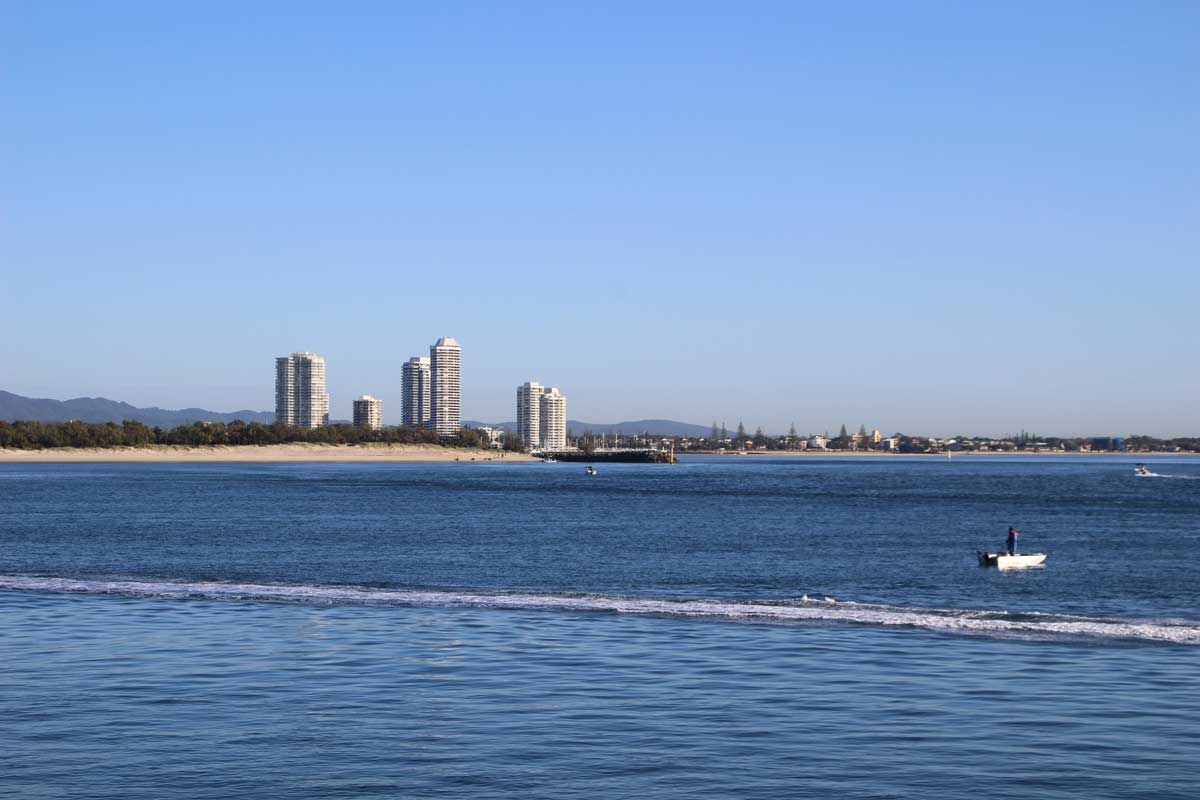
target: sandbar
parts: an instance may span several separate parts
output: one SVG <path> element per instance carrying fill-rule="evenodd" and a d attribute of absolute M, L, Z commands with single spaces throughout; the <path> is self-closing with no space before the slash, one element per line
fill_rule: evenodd
<path fill-rule="evenodd" d="M 373 444 L 341 445 L 294 443 L 293 444 L 228 446 L 200 446 L 160 445 L 145 447 L 96 448 L 49 448 L 36 450 L 0 449 L 0 462 L 16 463 L 89 462 L 468 462 L 524 462 L 539 460 L 523 453 L 447 447 L 429 444 Z"/>

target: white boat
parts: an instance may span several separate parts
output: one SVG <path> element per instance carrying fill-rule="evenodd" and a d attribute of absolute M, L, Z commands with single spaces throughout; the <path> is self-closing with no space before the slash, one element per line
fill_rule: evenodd
<path fill-rule="evenodd" d="M 585 467 L 585 473 L 590 476 L 593 476 L 597 475 L 597 471 L 594 466 L 589 465 Z"/>
<path fill-rule="evenodd" d="M 1011 555 L 1006 552 L 978 552 L 980 566 L 995 566 L 1002 569 L 1011 568 L 1020 568 L 1041 565 L 1046 559 L 1046 553 L 1016 553 Z"/>
<path fill-rule="evenodd" d="M 554 457 L 550 456 L 548 456 L 543 459 L 544 464 L 545 463 L 557 463 L 557 461 Z"/>
<path fill-rule="evenodd" d="M 1146 477 L 1154 475 L 1146 466 L 1142 465 L 1136 465 L 1134 471 L 1136 476 L 1142 476 Z"/>

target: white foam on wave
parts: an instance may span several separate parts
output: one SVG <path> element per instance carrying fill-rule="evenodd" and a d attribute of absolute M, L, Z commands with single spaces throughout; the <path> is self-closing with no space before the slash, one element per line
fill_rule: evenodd
<path fill-rule="evenodd" d="M 587 595 L 579 596 L 544 594 L 471 593 L 419 590 L 393 590 L 348 586 L 289 585 L 213 582 L 189 582 L 61 578 L 36 576 L 0 575 L 0 590 L 97 594 L 160 598 L 437 607 L 456 607 L 638 614 L 792 622 L 846 623 L 879 626 L 899 626 L 953 633 L 970 633 L 1030 638 L 1089 637 L 1200 645 L 1200 624 L 1184 620 L 1135 620 L 1050 614 L 893 606 L 839 601 L 833 598 L 811 599 L 806 595 L 790 603 L 765 603 L 719 600 L 683 600 Z"/>

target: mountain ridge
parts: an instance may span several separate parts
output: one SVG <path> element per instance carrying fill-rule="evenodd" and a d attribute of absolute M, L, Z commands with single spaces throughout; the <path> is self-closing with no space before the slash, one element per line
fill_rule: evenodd
<path fill-rule="evenodd" d="M 647 419 L 626 421 L 614 423 L 596 423 L 567 419 L 567 430 L 577 435 L 587 430 L 598 434 L 607 434 L 615 432 L 627 434 L 637 434 L 646 433 L 662 436 L 707 437 L 712 432 L 710 427 L 672 420 L 660 419 Z M 500 428 L 511 432 L 516 430 L 518 424 L 514 421 L 498 423 L 485 423 L 474 421 L 463 421 L 464 426 L 477 427 L 483 426 Z"/>
<path fill-rule="evenodd" d="M 0 389 L 0 421 L 16 421 L 63 422 L 74 420 L 91 423 L 119 422 L 133 420 L 152 426 L 173 427 L 199 421 L 228 423 L 236 420 L 269 424 L 274 421 L 274 412 L 242 410 L 230 412 L 217 412 L 199 408 L 165 409 L 157 407 L 139 408 L 128 403 L 101 397 L 81 397 L 64 400 L 25 397 Z M 619 432 L 630 434 L 648 433 L 663 436 L 680 436 L 701 437 L 709 435 L 708 427 L 673 420 L 657 419 L 644 419 L 612 423 L 594 423 L 575 420 L 567 420 L 567 429 L 577 434 L 587 430 L 600 434 Z M 497 427 L 510 431 L 516 431 L 516 422 L 490 423 L 464 420 L 463 425 L 470 427 Z"/>
<path fill-rule="evenodd" d="M 91 423 L 119 422 L 133 420 L 152 426 L 173 427 L 198 421 L 213 422 L 230 422 L 235 421 L 272 423 L 275 416 L 273 412 L 245 410 L 229 412 L 216 412 L 198 408 L 166 409 L 156 407 L 140 408 L 125 402 L 99 397 L 79 397 L 63 401 L 46 398 L 31 398 L 0 390 L 0 420 L 11 421 L 21 420 L 47 422 L 63 422 L 74 420 Z"/>

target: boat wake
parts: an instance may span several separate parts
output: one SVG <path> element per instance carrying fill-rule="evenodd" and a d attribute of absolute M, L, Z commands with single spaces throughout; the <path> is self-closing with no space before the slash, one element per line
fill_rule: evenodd
<path fill-rule="evenodd" d="M 599 612 L 741 620 L 903 627 L 959 634 L 973 634 L 1034 639 L 1095 638 L 1200 645 L 1200 623 L 1184 620 L 1144 620 L 1035 613 L 896 606 L 839 601 L 829 597 L 814 600 L 806 595 L 791 601 L 760 602 L 717 600 L 677 600 L 621 596 L 505 593 L 475 593 L 417 590 L 395 590 L 348 586 L 252 584 L 244 583 L 61 578 L 40 576 L 0 575 L 0 590 L 108 595 L 153 598 L 304 603 L 308 604 Z"/>
<path fill-rule="evenodd" d="M 1138 465 L 1135 469 L 1134 473 L 1135 477 L 1148 478 L 1162 478 L 1192 480 L 1200 480 L 1200 475 L 1163 473 L 1160 473 L 1152 471 L 1143 465 Z"/>

